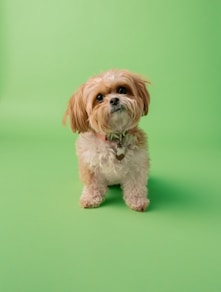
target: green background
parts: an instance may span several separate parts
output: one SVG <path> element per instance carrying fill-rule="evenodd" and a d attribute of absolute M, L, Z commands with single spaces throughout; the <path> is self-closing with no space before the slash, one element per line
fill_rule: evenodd
<path fill-rule="evenodd" d="M 133 1 L 38 0 L 2 0 L 0 4 L 0 95 L 0 292 L 111 291 L 202 291 L 221 291 L 221 217 L 220 206 L 221 200 L 220 175 L 221 123 L 220 118 L 221 36 L 221 1 L 187 1 L 140 0 Z M 140 125 L 148 133 L 151 162 L 149 186 L 151 205 L 147 213 L 140 213 L 129 210 L 123 203 L 121 192 L 117 187 L 112 187 L 108 193 L 106 202 L 98 209 L 84 210 L 79 207 L 78 202 L 82 187 L 78 177 L 74 142 L 77 136 L 72 134 L 69 128 L 62 127 L 61 121 L 68 100 L 74 90 L 91 76 L 109 68 L 125 68 L 144 75 L 152 81 L 150 114 L 142 119 Z"/>

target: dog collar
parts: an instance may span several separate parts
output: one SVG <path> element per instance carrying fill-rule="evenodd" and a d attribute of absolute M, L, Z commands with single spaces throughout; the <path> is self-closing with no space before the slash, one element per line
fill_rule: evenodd
<path fill-rule="evenodd" d="M 105 135 L 104 135 L 97 133 L 96 134 L 97 137 L 104 141 L 115 142 L 116 144 L 116 158 L 121 161 L 125 156 L 126 150 L 126 149 L 123 142 L 124 138 L 127 134 L 127 132 L 122 132 L 124 133 L 112 133 Z"/>

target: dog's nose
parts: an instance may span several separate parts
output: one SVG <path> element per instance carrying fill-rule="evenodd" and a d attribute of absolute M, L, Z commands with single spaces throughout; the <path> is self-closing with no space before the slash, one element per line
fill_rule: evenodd
<path fill-rule="evenodd" d="M 112 106 L 120 104 L 119 103 L 119 98 L 115 97 L 116 98 L 111 98 L 110 103 Z"/>

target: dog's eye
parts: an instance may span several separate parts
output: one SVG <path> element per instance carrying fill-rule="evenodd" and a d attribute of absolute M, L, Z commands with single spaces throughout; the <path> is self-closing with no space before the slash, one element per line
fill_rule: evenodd
<path fill-rule="evenodd" d="M 127 93 L 127 89 L 125 87 L 121 86 L 117 88 L 117 93 L 122 94 L 126 94 Z"/>
<path fill-rule="evenodd" d="M 96 100 L 99 102 L 102 102 L 104 98 L 105 97 L 101 94 L 99 94 L 96 96 Z"/>

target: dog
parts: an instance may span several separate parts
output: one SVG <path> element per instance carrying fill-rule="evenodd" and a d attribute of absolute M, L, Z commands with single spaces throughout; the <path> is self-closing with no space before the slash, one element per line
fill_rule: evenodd
<path fill-rule="evenodd" d="M 148 190 L 147 186 L 149 167 L 149 157 L 147 149 L 147 139 L 146 135 L 138 126 L 139 121 L 142 116 L 147 115 L 150 101 L 150 95 L 145 85 L 150 82 L 145 80 L 140 76 L 126 70 L 120 70 L 112 69 L 91 78 L 78 89 L 73 95 L 69 101 L 63 120 L 64 125 L 68 116 L 69 118 L 72 131 L 79 133 L 76 145 L 79 162 L 80 177 L 83 184 L 83 190 L 80 199 L 80 205 L 84 208 L 94 208 L 100 206 L 105 198 L 105 194 L 109 185 L 120 185 L 123 191 L 123 198 L 127 206 L 133 210 L 142 212 L 146 210 L 150 202 L 148 198 Z"/>

